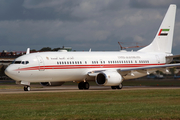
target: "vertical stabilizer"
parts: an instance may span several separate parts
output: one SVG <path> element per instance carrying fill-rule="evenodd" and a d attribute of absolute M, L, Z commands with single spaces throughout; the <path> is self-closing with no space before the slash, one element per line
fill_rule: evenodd
<path fill-rule="evenodd" d="M 169 7 L 169 8 L 165 16 L 157 33 L 154 39 L 151 44 L 139 50 L 139 51 L 144 52 L 160 52 L 171 53 L 172 48 L 173 36 L 174 30 L 175 18 L 176 10 L 176 6 L 175 4 L 171 4 Z"/>

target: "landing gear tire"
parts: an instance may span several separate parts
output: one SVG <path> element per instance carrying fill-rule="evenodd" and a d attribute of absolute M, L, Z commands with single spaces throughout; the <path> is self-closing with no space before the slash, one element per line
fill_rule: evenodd
<path fill-rule="evenodd" d="M 79 90 L 83 90 L 83 83 L 85 82 L 80 82 L 78 85 Z"/>
<path fill-rule="evenodd" d="M 87 82 L 81 82 L 78 84 L 78 88 L 81 90 L 85 89 L 85 90 L 89 89 L 89 83 Z"/>
<path fill-rule="evenodd" d="M 24 86 L 24 91 L 30 91 L 30 86 Z"/>
<path fill-rule="evenodd" d="M 88 88 L 89 90 L 89 83 L 88 82 L 84 82 L 83 84 L 83 88 L 87 90 Z"/>
<path fill-rule="evenodd" d="M 111 86 L 112 89 L 122 89 L 123 88 L 123 84 L 118 85 L 120 86 Z"/>
<path fill-rule="evenodd" d="M 122 89 L 123 88 L 123 84 L 119 84 L 121 85 L 117 86 L 117 89 Z"/>
<path fill-rule="evenodd" d="M 111 86 L 112 89 L 116 89 L 116 86 Z"/>

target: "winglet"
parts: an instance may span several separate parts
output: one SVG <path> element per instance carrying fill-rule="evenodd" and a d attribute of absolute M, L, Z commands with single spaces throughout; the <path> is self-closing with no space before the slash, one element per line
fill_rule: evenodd
<path fill-rule="evenodd" d="M 30 48 L 27 48 L 26 54 L 29 54 L 30 52 Z"/>

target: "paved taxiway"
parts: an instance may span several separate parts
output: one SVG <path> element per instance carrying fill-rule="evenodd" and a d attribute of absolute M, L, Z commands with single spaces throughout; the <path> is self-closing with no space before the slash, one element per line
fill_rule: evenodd
<path fill-rule="evenodd" d="M 115 91 L 110 88 L 112 87 L 102 86 L 90 86 L 90 89 L 88 90 L 79 90 L 77 86 L 73 85 L 66 85 L 54 87 L 44 87 L 40 88 L 40 86 L 35 86 L 35 87 L 32 85 L 31 91 L 23 91 L 23 86 L 18 86 L 18 88 L 14 89 L 13 88 L 11 89 L 12 86 L 16 86 L 14 85 L 10 85 L 9 84 L 10 88 L 4 89 L 0 89 L 0 94 L 9 94 L 26 93 L 37 93 L 54 92 L 73 92 L 90 91 Z M 158 87 L 154 86 L 156 87 L 148 86 L 124 86 L 122 90 L 137 90 L 158 89 L 180 89 L 180 87 L 162 87 L 156 86 Z"/>

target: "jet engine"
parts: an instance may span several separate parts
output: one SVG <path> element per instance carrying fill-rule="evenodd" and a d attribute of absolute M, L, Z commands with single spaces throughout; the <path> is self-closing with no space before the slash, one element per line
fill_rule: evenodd
<path fill-rule="evenodd" d="M 65 83 L 63 82 L 41 82 L 40 84 L 44 86 L 60 86 Z"/>
<path fill-rule="evenodd" d="M 121 84 L 123 80 L 122 76 L 117 72 L 115 71 L 104 71 L 106 72 L 102 72 L 97 75 L 95 80 L 98 85 L 109 86 L 117 86 Z"/>

